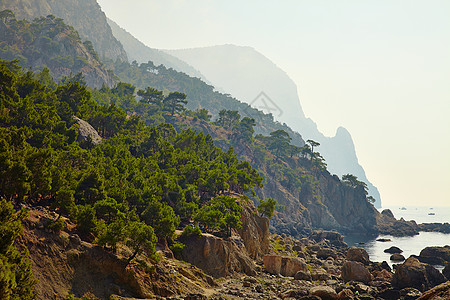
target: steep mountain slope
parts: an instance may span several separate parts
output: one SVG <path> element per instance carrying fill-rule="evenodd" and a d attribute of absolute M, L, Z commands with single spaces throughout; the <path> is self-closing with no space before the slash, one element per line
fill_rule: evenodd
<path fill-rule="evenodd" d="M 208 82 L 206 78 L 197 70 L 180 59 L 165 52 L 164 51 L 148 47 L 137 39 L 132 35 L 109 18 L 107 20 L 112 30 L 113 35 L 118 39 L 123 46 L 127 54 L 130 61 L 136 61 L 139 63 L 146 63 L 151 60 L 156 66 L 162 64 L 168 68 L 172 68 L 178 71 L 183 72 L 193 77 L 201 78 L 203 81 Z"/>
<path fill-rule="evenodd" d="M 358 162 L 351 136 L 344 128 L 340 127 L 334 137 L 327 137 L 320 133 L 315 123 L 310 119 L 305 117 L 298 97 L 296 85 L 288 75 L 267 58 L 253 48 L 229 45 L 165 51 L 185 61 L 197 69 L 209 79 L 213 85 L 226 91 L 242 101 L 267 112 L 272 112 L 276 120 L 286 123 L 294 130 L 302 134 L 305 140 L 312 139 L 321 143 L 320 151 L 326 160 L 330 171 L 340 176 L 348 173 L 353 174 L 368 184 L 369 192 L 376 200 L 375 207 L 381 207 L 380 195 L 376 187 L 369 182 L 363 169 Z M 267 100 L 260 99 L 260 92 L 265 92 Z"/>
<path fill-rule="evenodd" d="M 126 53 L 122 46 L 113 35 L 107 22 L 106 17 L 99 5 L 95 0 L 85 0 L 81 1 L 65 0 L 9 0 L 7 1 L 0 1 L 0 10 L 8 9 L 13 11 L 18 19 L 26 19 L 30 20 L 52 14 L 60 18 L 64 19 L 66 23 L 74 27 L 79 33 L 82 39 L 91 41 L 100 57 L 114 60 L 118 59 L 126 61 L 127 57 Z"/>
<path fill-rule="evenodd" d="M 58 80 L 65 76 L 69 77 L 78 73 L 82 73 L 88 85 L 99 88 L 104 84 L 111 87 L 115 84 L 115 79 L 99 60 L 97 55 L 90 41 L 82 42 L 77 32 L 70 26 L 64 24 L 63 20 L 50 15 L 46 17 L 37 18 L 32 22 L 24 20 L 17 21 L 11 12 L 8 18 L 2 18 L 0 21 L 0 58 L 8 60 L 19 59 L 19 64 L 24 67 L 31 68 L 36 71 L 48 67 L 53 77 Z"/>

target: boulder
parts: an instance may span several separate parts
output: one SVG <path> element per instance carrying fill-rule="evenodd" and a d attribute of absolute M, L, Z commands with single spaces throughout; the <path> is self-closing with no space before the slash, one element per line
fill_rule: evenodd
<path fill-rule="evenodd" d="M 405 288 L 401 290 L 400 291 L 400 296 L 402 300 L 413 300 L 419 298 L 422 294 L 418 289 L 414 288 Z"/>
<path fill-rule="evenodd" d="M 422 294 L 423 295 L 418 298 L 418 300 L 437 300 L 450 299 L 450 280 L 437 286 L 433 288 Z"/>
<path fill-rule="evenodd" d="M 280 274 L 284 276 L 293 277 L 297 272 L 302 271 L 307 271 L 307 266 L 304 260 L 300 258 L 296 257 L 283 256 L 271 255 L 267 255 L 263 257 L 263 261 L 266 271 L 272 274 Z"/>
<path fill-rule="evenodd" d="M 445 246 L 443 247 L 427 247 L 423 249 L 420 253 L 419 257 L 421 258 L 425 258 L 436 259 L 437 264 L 442 264 L 442 262 L 450 262 L 450 246 Z M 435 263 L 429 262 L 433 264 Z M 418 260 L 422 261 L 421 259 Z"/>
<path fill-rule="evenodd" d="M 205 234 L 201 236 L 185 238 L 181 240 L 185 245 L 180 257 L 185 261 L 200 268 L 206 273 L 214 277 L 223 277 L 237 272 L 246 274 L 252 276 L 256 274 L 255 265 L 248 255 L 243 242 L 239 237 L 234 237 L 226 240 L 209 234 Z"/>
<path fill-rule="evenodd" d="M 299 271 L 294 275 L 294 279 L 299 280 L 311 281 L 312 279 L 312 277 L 309 271 Z"/>
<path fill-rule="evenodd" d="M 338 293 L 338 295 L 337 299 L 340 300 L 349 300 L 354 299 L 354 294 L 352 290 L 348 289 L 344 289 Z"/>
<path fill-rule="evenodd" d="M 404 251 L 399 248 L 395 246 L 391 246 L 390 248 L 384 250 L 385 253 L 393 254 L 396 253 L 401 253 Z"/>
<path fill-rule="evenodd" d="M 343 264 L 342 269 L 341 277 L 345 282 L 352 281 L 357 281 L 367 283 L 369 283 L 373 278 L 369 271 L 368 270 L 362 263 L 353 261 L 348 261 Z"/>
<path fill-rule="evenodd" d="M 405 257 L 401 254 L 399 253 L 395 253 L 390 256 L 390 260 L 393 261 L 400 262 L 405 260 Z"/>
<path fill-rule="evenodd" d="M 316 256 L 320 259 L 327 259 L 329 257 L 336 258 L 337 256 L 336 251 L 332 250 L 334 249 L 326 248 L 322 248 L 318 250 Z"/>
<path fill-rule="evenodd" d="M 325 300 L 336 300 L 338 296 L 337 295 L 336 291 L 331 287 L 327 286 L 315 286 L 310 289 L 309 292 L 311 295 L 320 297 L 320 299 Z"/>
<path fill-rule="evenodd" d="M 320 241 L 326 240 L 330 242 L 330 244 L 336 247 L 345 247 L 349 246 L 344 242 L 344 236 L 338 232 L 332 231 L 320 230 L 316 230 L 318 231 L 314 231 L 310 236 L 310 240 L 311 239 L 317 242 L 322 242 Z"/>
<path fill-rule="evenodd" d="M 441 283 L 446 281 L 445 276 L 436 269 L 428 264 L 422 263 L 417 259 L 413 257 L 409 257 L 403 264 L 397 265 L 396 270 L 392 279 L 392 285 L 400 289 L 408 287 L 418 288 L 421 291 L 429 289 Z"/>
<path fill-rule="evenodd" d="M 355 261 L 360 262 L 366 265 L 369 264 L 370 260 L 369 261 L 369 256 L 365 249 L 356 247 L 350 247 L 347 252 L 346 257 L 347 260 L 350 261 Z"/>
<path fill-rule="evenodd" d="M 78 136 L 77 141 L 81 143 L 86 142 L 92 142 L 92 144 L 97 145 L 101 143 L 102 139 L 96 130 L 87 122 L 75 116 L 72 118 L 75 119 L 78 125 Z"/>

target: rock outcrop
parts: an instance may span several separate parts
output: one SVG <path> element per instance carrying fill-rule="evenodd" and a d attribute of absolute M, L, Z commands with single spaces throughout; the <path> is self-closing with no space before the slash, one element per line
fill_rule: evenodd
<path fill-rule="evenodd" d="M 253 203 L 249 201 L 247 201 L 244 206 L 241 216 L 242 228 L 237 232 L 243 241 L 248 254 L 252 259 L 256 259 L 261 257 L 269 251 L 269 218 L 259 216 L 256 212 L 256 209 Z"/>
<path fill-rule="evenodd" d="M 182 252 L 181 257 L 184 261 L 188 262 L 198 267 L 213 277 L 222 277 L 230 275 L 236 272 L 240 273 L 244 273 L 248 275 L 255 275 L 255 270 L 256 266 L 248 255 L 242 239 L 236 235 L 233 238 L 225 239 L 208 234 L 204 234 L 201 236 L 187 238 L 181 241 L 186 245 Z"/>
<path fill-rule="evenodd" d="M 395 273 L 392 279 L 392 286 L 399 288 L 406 288 L 408 287 L 419 288 L 422 290 L 427 290 L 433 287 L 446 281 L 446 277 L 436 269 L 430 265 L 422 263 L 417 259 L 413 257 L 409 257 L 403 264 L 398 265 Z"/>
<path fill-rule="evenodd" d="M 80 143 L 92 142 L 92 144 L 97 145 L 101 144 L 102 139 L 96 130 L 87 122 L 75 116 L 73 118 L 77 121 L 78 125 L 78 136 L 77 141 Z"/>
<path fill-rule="evenodd" d="M 265 269 L 268 272 L 275 275 L 280 274 L 284 276 L 293 277 L 298 272 L 307 270 L 307 265 L 303 259 L 297 257 L 293 257 L 274 255 L 268 255 L 263 257 L 263 261 Z"/>

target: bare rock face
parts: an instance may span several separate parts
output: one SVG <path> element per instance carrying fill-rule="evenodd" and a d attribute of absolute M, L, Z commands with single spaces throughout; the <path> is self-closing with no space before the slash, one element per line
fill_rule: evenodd
<path fill-rule="evenodd" d="M 266 271 L 272 274 L 280 274 L 284 276 L 293 277 L 297 272 L 302 271 L 307 271 L 307 266 L 304 260 L 300 258 L 296 257 L 281 256 L 275 255 L 268 255 L 263 257 L 263 261 Z"/>
<path fill-rule="evenodd" d="M 369 256 L 365 249 L 356 247 L 350 247 L 347 252 L 346 257 L 347 260 L 350 261 L 355 261 L 360 262 L 366 265 L 369 264 L 370 260 L 369 261 Z"/>
<path fill-rule="evenodd" d="M 421 290 L 426 290 L 431 288 L 446 281 L 445 276 L 436 269 L 430 265 L 422 263 L 417 259 L 413 257 L 409 257 L 403 264 L 397 266 L 396 271 L 392 279 L 392 284 L 394 287 L 401 288 L 411 287 L 418 288 Z"/>
<path fill-rule="evenodd" d="M 78 130 L 79 133 L 78 138 L 78 142 L 86 142 L 90 140 L 94 145 L 97 145 L 101 143 L 102 139 L 96 130 L 87 122 L 75 116 L 73 117 L 77 122 L 79 127 Z"/>
<path fill-rule="evenodd" d="M 244 273 L 252 276 L 256 274 L 255 265 L 248 255 L 243 242 L 239 237 L 224 239 L 209 234 L 205 234 L 198 237 L 193 237 L 182 241 L 186 246 L 183 250 L 181 255 L 183 260 L 192 264 L 200 268 L 207 274 L 217 278 L 226 276 L 235 273 L 235 272 Z"/>
<path fill-rule="evenodd" d="M 348 261 L 343 264 L 342 269 L 341 277 L 345 282 L 352 281 L 357 281 L 365 283 L 370 283 L 368 282 L 372 281 L 373 277 L 368 270 L 362 263 L 353 261 Z"/>
<path fill-rule="evenodd" d="M 253 214 L 256 210 L 256 209 L 251 201 L 244 206 L 241 216 L 242 228 L 238 232 L 243 241 L 249 256 L 253 259 L 259 258 L 268 253 L 269 249 L 269 222 L 268 218 Z"/>

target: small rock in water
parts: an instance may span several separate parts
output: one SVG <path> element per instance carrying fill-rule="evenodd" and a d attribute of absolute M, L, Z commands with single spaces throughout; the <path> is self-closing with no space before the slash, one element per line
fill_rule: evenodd
<path fill-rule="evenodd" d="M 393 261 L 398 261 L 396 262 L 404 261 L 405 259 L 405 258 L 402 254 L 398 253 L 395 253 L 391 255 L 390 260 Z"/>
<path fill-rule="evenodd" d="M 389 248 L 384 250 L 385 253 L 389 253 L 392 254 L 397 253 L 401 253 L 404 251 L 399 248 L 395 246 L 393 246 Z"/>

